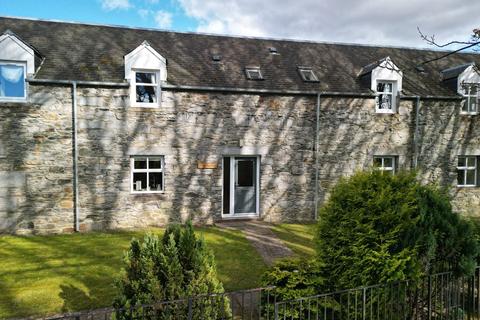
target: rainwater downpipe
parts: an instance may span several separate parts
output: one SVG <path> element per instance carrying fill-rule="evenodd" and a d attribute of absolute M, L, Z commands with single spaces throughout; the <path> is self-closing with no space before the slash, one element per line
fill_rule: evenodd
<path fill-rule="evenodd" d="M 321 94 L 320 91 L 317 95 L 316 110 L 316 123 L 315 146 L 315 185 L 314 210 L 314 219 L 317 220 L 318 218 L 318 214 L 319 192 L 319 142 L 320 120 L 320 108 L 321 98 Z"/>
<path fill-rule="evenodd" d="M 72 133 L 73 155 L 73 179 L 74 201 L 74 232 L 80 232 L 79 223 L 79 197 L 78 174 L 78 150 L 77 127 L 77 82 L 72 80 Z"/>
<path fill-rule="evenodd" d="M 418 150 L 419 130 L 419 121 L 420 113 L 419 115 L 420 109 L 420 96 L 416 96 L 415 109 L 415 125 L 414 138 L 413 143 L 414 161 L 413 165 L 414 169 L 417 169 L 418 163 Z"/>

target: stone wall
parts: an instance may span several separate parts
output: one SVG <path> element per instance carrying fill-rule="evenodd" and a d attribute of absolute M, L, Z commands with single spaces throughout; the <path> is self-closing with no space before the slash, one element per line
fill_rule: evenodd
<path fill-rule="evenodd" d="M 0 188 L 0 231 L 23 233 L 29 233 L 38 230 L 45 233 L 71 231 L 73 226 L 72 172 L 71 107 L 71 93 L 69 88 L 61 87 L 36 87 L 32 86 L 29 93 L 34 103 L 0 104 Z"/>
<path fill-rule="evenodd" d="M 426 100 L 421 103 L 419 127 L 419 146 L 418 167 L 420 176 L 425 183 L 436 183 L 449 188 L 453 201 L 454 209 L 468 216 L 479 216 L 480 204 L 480 188 L 462 187 L 457 187 L 457 161 L 458 155 L 465 155 L 480 156 L 480 120 L 479 116 L 464 115 L 460 114 L 460 101 L 438 101 Z"/>
<path fill-rule="evenodd" d="M 183 221 L 189 217 L 200 223 L 210 223 L 221 218 L 222 200 L 222 156 L 226 154 L 260 155 L 260 218 L 269 221 L 308 220 L 314 217 L 316 97 L 163 91 L 161 108 L 130 108 L 127 89 L 88 88 L 79 87 L 78 92 L 78 135 L 80 203 L 80 230 L 101 230 L 115 228 L 134 228 L 163 225 L 170 221 Z M 0 232 L 31 233 L 71 232 L 73 228 L 71 92 L 69 87 L 38 86 L 30 85 L 30 103 L 16 104 L 0 103 Z M 402 99 L 397 114 L 375 114 L 375 99 L 323 97 L 320 108 L 319 159 L 320 174 L 319 189 L 320 202 L 327 199 L 330 188 L 342 177 L 372 166 L 374 155 L 398 156 L 399 168 L 411 168 L 413 161 L 413 139 L 415 128 L 415 101 Z M 436 181 L 451 187 L 457 210 L 474 215 L 480 202 L 480 193 L 477 188 L 456 189 L 456 154 L 480 154 L 478 136 L 475 132 L 478 117 L 460 116 L 456 102 L 422 102 L 419 125 L 419 161 L 421 177 L 425 182 Z M 165 155 L 165 192 L 153 194 L 131 194 L 130 189 L 130 158 L 134 155 Z M 197 161 L 216 163 L 217 169 L 198 169 Z"/>

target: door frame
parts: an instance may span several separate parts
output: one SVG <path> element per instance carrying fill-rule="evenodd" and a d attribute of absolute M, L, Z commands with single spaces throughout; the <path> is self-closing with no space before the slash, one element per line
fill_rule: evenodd
<path fill-rule="evenodd" d="M 221 190 L 221 195 L 222 199 L 221 204 L 221 215 L 222 219 L 234 219 L 254 217 L 260 217 L 260 165 L 261 157 L 260 155 L 230 154 L 222 155 Z M 255 181 L 256 199 L 256 212 L 252 213 L 244 213 L 236 214 L 234 213 L 235 195 L 235 172 L 236 174 L 235 159 L 238 158 L 256 158 L 256 177 Z M 223 214 L 224 192 L 224 177 L 225 164 L 224 166 L 225 157 L 230 157 L 230 210 L 231 214 Z"/>

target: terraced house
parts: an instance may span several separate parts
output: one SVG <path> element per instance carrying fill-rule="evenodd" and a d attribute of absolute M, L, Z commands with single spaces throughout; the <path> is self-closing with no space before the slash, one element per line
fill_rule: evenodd
<path fill-rule="evenodd" d="M 225 219 L 246 218 L 276 221 L 313 219 L 332 187 L 340 177 L 374 166 L 394 174 L 398 169 L 418 169 L 420 179 L 449 187 L 456 210 L 465 215 L 476 215 L 480 207 L 479 169 L 480 143 L 480 116 L 478 112 L 480 54 L 460 53 L 443 57 L 445 52 L 403 48 L 234 37 L 11 18 L 0 18 L 0 231 L 15 233 L 46 233 L 151 226 L 192 218 L 197 222 L 209 223 Z"/>

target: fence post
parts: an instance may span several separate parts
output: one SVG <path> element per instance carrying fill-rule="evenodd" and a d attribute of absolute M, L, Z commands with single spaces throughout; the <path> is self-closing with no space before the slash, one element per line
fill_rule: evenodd
<path fill-rule="evenodd" d="M 431 275 L 429 275 L 428 280 L 428 305 L 427 310 L 428 316 L 428 320 L 431 320 L 432 316 L 432 282 Z"/>
<path fill-rule="evenodd" d="M 366 318 L 366 288 L 363 288 L 363 304 L 362 308 L 363 318 L 361 319 L 365 320 Z"/>
<path fill-rule="evenodd" d="M 274 320 L 278 320 L 278 305 L 276 302 L 274 305 Z"/>
<path fill-rule="evenodd" d="M 193 317 L 192 299 L 190 296 L 188 299 L 188 320 L 191 320 Z"/>

